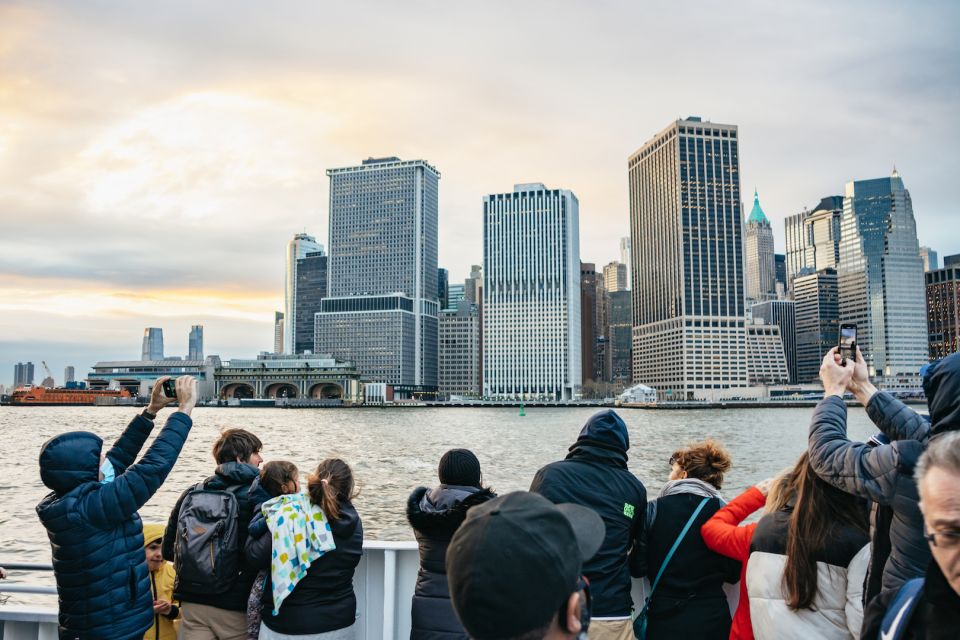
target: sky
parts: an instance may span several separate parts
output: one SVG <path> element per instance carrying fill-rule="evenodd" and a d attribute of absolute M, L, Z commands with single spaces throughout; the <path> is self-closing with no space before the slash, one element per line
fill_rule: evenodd
<path fill-rule="evenodd" d="M 531 1 L 283 2 L 0 2 L 0 384 L 12 384 L 14 363 L 19 361 L 48 362 L 58 384 L 70 364 L 82 379 L 96 360 L 139 359 L 144 326 L 163 327 L 167 355 L 185 354 L 190 325 L 205 325 L 205 353 L 244 358 L 272 348 L 274 310 L 282 309 L 285 244 L 303 230 L 327 245 L 327 168 L 355 165 L 368 156 L 427 160 L 441 171 L 439 261 L 457 283 L 481 257 L 482 195 L 512 190 L 513 183 L 538 182 L 575 191 L 580 201 L 581 260 L 603 264 L 619 258 L 618 239 L 628 234 L 627 157 L 672 121 L 690 115 L 740 126 L 741 183 L 747 212 L 754 187 L 783 251 L 783 219 L 843 190 L 848 180 L 887 176 L 895 164 L 912 196 L 920 243 L 945 254 L 960 253 L 957 150 L 960 146 L 960 4 L 949 2 L 743 2 Z"/>

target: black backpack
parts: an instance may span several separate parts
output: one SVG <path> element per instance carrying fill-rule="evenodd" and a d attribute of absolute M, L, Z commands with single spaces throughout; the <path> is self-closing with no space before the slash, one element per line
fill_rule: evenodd
<path fill-rule="evenodd" d="M 243 485 L 230 486 L 225 490 L 206 489 L 202 482 L 190 489 L 182 502 L 178 515 L 176 538 L 174 544 L 174 564 L 176 572 L 176 592 L 217 594 L 226 592 L 233 586 L 242 564 L 242 551 L 240 547 L 238 491 L 248 489 Z"/>

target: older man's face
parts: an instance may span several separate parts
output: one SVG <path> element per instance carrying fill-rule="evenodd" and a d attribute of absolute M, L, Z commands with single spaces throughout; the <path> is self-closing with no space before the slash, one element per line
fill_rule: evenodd
<path fill-rule="evenodd" d="M 936 543 L 930 546 L 934 558 L 953 590 L 960 596 L 960 476 L 938 467 L 933 467 L 927 473 L 920 487 L 924 518 L 928 534 L 935 534 Z"/>

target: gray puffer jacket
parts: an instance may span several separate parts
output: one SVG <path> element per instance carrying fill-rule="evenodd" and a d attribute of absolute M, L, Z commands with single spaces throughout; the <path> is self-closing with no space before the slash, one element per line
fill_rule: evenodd
<path fill-rule="evenodd" d="M 847 409 L 843 401 L 835 396 L 828 396 L 819 403 L 814 413 L 809 432 L 810 463 L 821 478 L 840 489 L 892 508 L 893 515 L 889 530 L 890 554 L 883 567 L 882 589 L 896 589 L 907 580 L 924 575 L 931 558 L 928 545 L 923 536 L 923 523 L 913 471 L 929 440 L 944 432 L 960 428 L 960 354 L 954 354 L 931 368 L 923 382 L 930 410 L 930 420 L 918 414 L 888 393 L 877 392 L 866 407 L 869 418 L 893 441 L 887 445 L 873 446 L 848 440 L 846 432 Z M 875 536 L 886 533 L 877 531 Z"/>

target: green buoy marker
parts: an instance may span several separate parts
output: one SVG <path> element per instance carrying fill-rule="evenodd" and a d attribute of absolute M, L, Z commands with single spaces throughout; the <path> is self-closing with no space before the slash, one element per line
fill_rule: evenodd
<path fill-rule="evenodd" d="M 524 417 L 525 415 L 525 409 L 523 401 L 521 401 L 519 417 Z"/>

